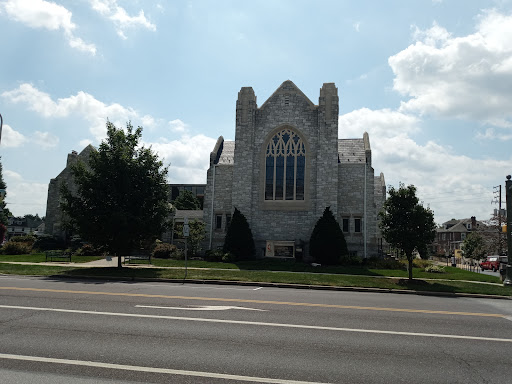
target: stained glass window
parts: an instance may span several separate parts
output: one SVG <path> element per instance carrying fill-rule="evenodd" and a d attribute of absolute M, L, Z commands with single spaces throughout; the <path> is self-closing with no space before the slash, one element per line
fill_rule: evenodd
<path fill-rule="evenodd" d="M 304 143 L 300 137 L 291 129 L 284 129 L 271 138 L 266 148 L 265 173 L 265 200 L 304 200 L 305 172 L 306 163 L 305 158 L 306 152 Z"/>

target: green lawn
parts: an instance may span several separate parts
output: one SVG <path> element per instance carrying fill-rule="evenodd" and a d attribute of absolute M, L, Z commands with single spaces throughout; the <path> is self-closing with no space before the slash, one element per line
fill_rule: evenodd
<path fill-rule="evenodd" d="M 243 261 L 235 263 L 209 262 L 198 260 L 192 260 L 188 261 L 188 266 L 195 268 L 213 268 L 226 269 L 249 270 L 261 270 L 318 273 L 356 275 L 376 276 L 399 277 L 407 278 L 408 274 L 406 270 L 377 269 L 360 266 L 330 266 L 314 267 L 307 263 L 297 262 L 293 260 L 267 259 Z M 502 283 L 498 277 L 488 275 L 464 270 L 447 266 L 444 273 L 429 273 L 419 268 L 413 268 L 413 277 L 423 279 L 435 279 L 464 280 L 485 282 Z M 184 261 L 180 260 L 160 259 L 152 259 L 152 264 L 161 267 L 184 267 Z"/>
<path fill-rule="evenodd" d="M 360 276 L 308 273 L 288 273 L 280 271 L 221 270 L 194 269 L 188 271 L 187 279 L 240 281 L 314 285 L 351 287 L 361 287 L 414 290 L 452 293 L 456 292 L 488 294 L 512 296 L 512 289 L 501 285 L 493 285 L 459 281 L 425 281 L 417 280 L 410 283 L 405 279 L 376 278 L 369 276 Z M 65 275 L 106 276 L 170 279 L 183 279 L 184 271 L 180 269 L 154 269 L 125 268 L 120 270 L 116 268 L 97 268 L 85 269 L 84 268 L 65 271 Z"/>
<path fill-rule="evenodd" d="M 313 267 L 308 264 L 284 260 L 261 260 L 232 263 L 211 263 L 192 259 L 187 265 L 196 269 L 188 269 L 188 279 L 260 282 L 348 287 L 374 288 L 456 293 L 473 293 L 512 296 L 512 288 L 502 286 L 500 280 L 495 277 L 450 267 L 445 267 L 446 273 L 427 273 L 419 269 L 414 270 L 415 279 L 426 278 L 438 280 L 421 280 L 407 281 L 407 272 L 403 270 L 374 269 L 362 267 Z M 0 274 L 39 275 L 47 276 L 56 275 L 102 277 L 173 279 L 184 279 L 184 261 L 152 259 L 154 265 L 159 266 L 177 267 L 179 269 L 149 268 L 80 268 L 45 265 L 17 265 L 0 263 Z M 40 262 L 45 260 L 43 254 L 16 256 L 0 256 L 0 261 L 25 261 Z M 99 258 L 81 256 L 80 260 L 93 260 Z M 499 283 L 497 284 L 482 284 L 481 282 Z"/>
<path fill-rule="evenodd" d="M 33 253 L 35 254 L 17 255 L 0 255 L 0 261 L 25 262 L 38 263 L 47 261 L 44 253 Z M 75 263 L 84 263 L 96 260 L 102 259 L 102 256 L 72 256 L 71 261 Z M 53 261 L 56 262 L 67 262 L 67 260 L 54 258 Z"/>

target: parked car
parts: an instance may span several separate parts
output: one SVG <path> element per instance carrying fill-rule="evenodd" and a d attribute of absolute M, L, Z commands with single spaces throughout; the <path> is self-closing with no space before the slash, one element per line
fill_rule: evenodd
<path fill-rule="evenodd" d="M 492 256 L 487 256 L 486 260 L 483 261 L 479 263 L 481 269 L 484 270 L 491 270 L 494 272 L 500 270 L 500 263 L 507 263 L 508 260 L 506 256 L 490 255 Z"/>

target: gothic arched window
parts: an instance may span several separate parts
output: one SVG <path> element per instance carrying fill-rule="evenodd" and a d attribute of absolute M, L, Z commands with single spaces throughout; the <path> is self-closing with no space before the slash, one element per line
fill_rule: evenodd
<path fill-rule="evenodd" d="M 304 200 L 305 188 L 306 149 L 305 144 L 298 134 L 290 129 L 283 129 L 274 135 L 270 140 L 266 148 L 265 163 L 265 200 Z"/>

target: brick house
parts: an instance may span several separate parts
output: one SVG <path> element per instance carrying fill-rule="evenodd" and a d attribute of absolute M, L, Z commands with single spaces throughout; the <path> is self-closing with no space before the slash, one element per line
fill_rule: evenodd
<path fill-rule="evenodd" d="M 432 246 L 435 254 L 448 256 L 453 254 L 455 250 L 462 249 L 462 244 L 469 233 L 475 231 L 484 229 L 485 224 L 479 221 L 477 221 L 475 216 L 470 217 L 472 218 L 456 220 L 458 219 L 453 219 L 443 223 L 442 227 L 436 229 L 436 236 Z"/>

